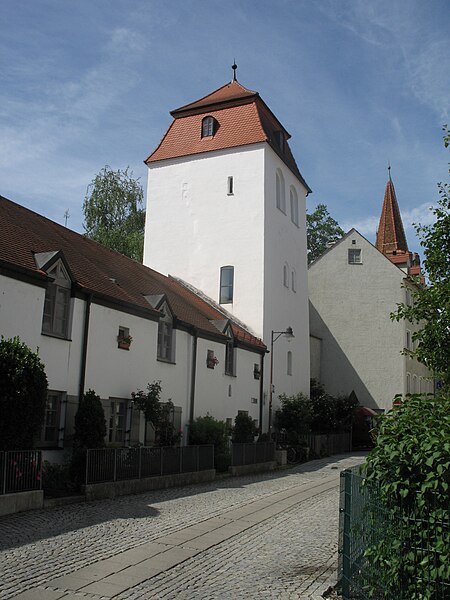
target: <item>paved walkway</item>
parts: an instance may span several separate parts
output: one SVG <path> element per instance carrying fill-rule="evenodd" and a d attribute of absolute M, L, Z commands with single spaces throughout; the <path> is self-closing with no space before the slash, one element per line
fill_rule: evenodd
<path fill-rule="evenodd" d="M 228 479 L 207 484 L 130 496 L 111 501 L 102 501 L 14 515 L 0 518 L 0 598 L 24 600 L 94 600 L 183 599 L 194 600 L 247 598 L 316 599 L 334 582 L 337 559 L 338 502 L 339 471 L 363 461 L 362 455 L 346 455 L 311 462 L 287 471 Z"/>

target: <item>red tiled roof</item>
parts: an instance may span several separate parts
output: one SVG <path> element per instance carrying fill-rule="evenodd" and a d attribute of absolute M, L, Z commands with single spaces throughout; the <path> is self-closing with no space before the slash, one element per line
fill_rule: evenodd
<path fill-rule="evenodd" d="M 223 314 L 191 292 L 187 293 L 186 288 L 173 278 L 165 276 L 139 263 L 101 245 L 42 216 L 0 196 L 0 264 L 14 269 L 36 274 L 42 273 L 35 263 L 34 254 L 55 251 L 62 251 L 76 283 L 81 290 L 102 296 L 117 304 L 119 311 L 121 306 L 131 306 L 150 316 L 158 314 L 144 297 L 165 294 L 178 320 L 210 335 L 221 337 L 220 333 L 210 320 L 219 320 L 224 318 Z M 233 331 L 236 327 L 236 337 L 260 351 L 265 349 L 264 344 L 237 324 L 233 324 Z"/>
<path fill-rule="evenodd" d="M 222 87 L 197 101 L 172 111 L 173 121 L 158 146 L 145 161 L 148 164 L 153 162 L 253 144 L 267 142 L 278 155 L 298 178 L 309 192 L 311 191 L 300 172 L 288 144 L 289 134 L 257 93 L 246 89 L 235 81 Z M 217 123 L 214 135 L 201 138 L 202 119 L 205 115 L 212 116 Z M 280 131 L 284 134 L 284 149 L 280 148 L 277 136 Z"/>
<path fill-rule="evenodd" d="M 376 238 L 376 248 L 385 255 L 391 255 L 394 251 L 407 253 L 409 252 L 402 221 L 393 183 L 389 175 L 385 192 L 383 206 Z"/>

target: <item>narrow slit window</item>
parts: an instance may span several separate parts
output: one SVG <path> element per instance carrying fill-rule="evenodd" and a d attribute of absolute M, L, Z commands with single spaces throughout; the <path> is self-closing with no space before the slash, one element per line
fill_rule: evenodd
<path fill-rule="evenodd" d="M 234 181 L 233 176 L 229 176 L 227 182 L 227 194 L 230 195 L 234 195 Z"/>

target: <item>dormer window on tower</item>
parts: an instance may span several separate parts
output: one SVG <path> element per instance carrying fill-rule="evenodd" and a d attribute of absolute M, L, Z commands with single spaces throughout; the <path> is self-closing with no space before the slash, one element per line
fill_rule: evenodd
<path fill-rule="evenodd" d="M 209 116 L 202 118 L 202 125 L 201 136 L 202 138 L 206 137 L 210 137 L 213 136 L 217 128 L 216 126 L 217 122 L 213 117 Z"/>

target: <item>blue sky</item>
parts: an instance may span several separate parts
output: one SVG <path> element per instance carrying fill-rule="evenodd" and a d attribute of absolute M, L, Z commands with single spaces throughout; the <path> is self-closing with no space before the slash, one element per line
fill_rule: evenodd
<path fill-rule="evenodd" d="M 0 194 L 64 224 L 64 211 L 70 210 L 69 227 L 82 232 L 82 205 L 88 184 L 106 163 L 115 169 L 129 166 L 146 188 L 145 158 L 156 146 L 171 121 L 169 111 L 205 95 L 231 79 L 231 65 L 235 57 L 239 82 L 258 91 L 292 136 L 291 146 L 301 171 L 314 193 L 308 198 L 309 210 L 323 202 L 345 230 L 355 227 L 373 242 L 381 208 L 386 181 L 388 159 L 411 250 L 420 250 L 410 225 L 412 221 L 429 222 L 429 208 L 437 199 L 436 182 L 448 179 L 448 155 L 443 148 L 441 126 L 449 121 L 450 73 L 450 3 L 446 0 L 231 0 L 76 0 L 2 0 L 0 16 Z"/>

